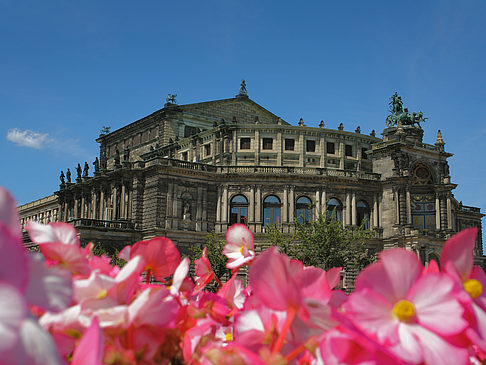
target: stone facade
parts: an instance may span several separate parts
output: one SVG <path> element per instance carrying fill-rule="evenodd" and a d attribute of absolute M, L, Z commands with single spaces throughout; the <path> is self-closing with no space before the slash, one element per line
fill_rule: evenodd
<path fill-rule="evenodd" d="M 75 224 L 83 242 L 99 242 L 119 248 L 125 244 L 161 235 L 169 237 L 186 253 L 190 246 L 202 244 L 208 232 L 224 233 L 233 222 L 244 222 L 255 233 L 257 242 L 262 243 L 266 223 L 280 222 L 285 233 L 292 230 L 294 219 L 308 219 L 335 209 L 344 226 L 352 228 L 362 224 L 376 232 L 376 238 L 372 243 L 377 249 L 401 246 L 417 252 L 424 263 L 439 256 L 442 243 L 452 234 L 466 227 L 475 226 L 479 228 L 476 249 L 476 261 L 484 267 L 481 233 L 481 213 L 478 208 L 465 206 L 455 198 L 447 161 L 451 154 L 445 151 L 441 134 L 434 145 L 422 143 L 423 129 L 409 125 L 385 128 L 380 139 L 373 132 L 369 135 L 362 134 L 359 128 L 353 132 L 345 131 L 341 125 L 337 130 L 325 128 L 323 121 L 318 128 L 306 127 L 302 119 L 296 126 L 283 121 L 241 93 L 234 98 L 186 105 L 166 104 L 164 108 L 111 133 L 101 134 L 97 141 L 100 145 L 99 165 L 94 174 L 61 184 L 56 194 L 57 219 Z M 33 211 L 26 206 L 18 207 L 23 221 L 33 217 Z"/>

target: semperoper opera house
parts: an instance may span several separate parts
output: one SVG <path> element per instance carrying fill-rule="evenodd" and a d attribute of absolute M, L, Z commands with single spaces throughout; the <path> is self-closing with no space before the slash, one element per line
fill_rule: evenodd
<path fill-rule="evenodd" d="M 319 214 L 335 211 L 337 219 L 351 229 L 361 225 L 376 232 L 371 244 L 376 250 L 399 246 L 415 251 L 424 263 L 439 257 L 443 242 L 454 233 L 472 225 L 479 228 L 475 253 L 477 265 L 485 266 L 482 243 L 480 208 L 464 205 L 455 198 L 453 191 L 457 185 L 452 182 L 447 160 L 452 154 L 445 151 L 443 138 L 439 130 L 434 144 L 423 144 L 422 113 L 409 113 L 396 93 L 390 100 L 390 112 L 380 139 L 373 130 L 367 135 L 359 129 L 346 131 L 341 123 L 337 130 L 327 128 L 321 120 L 319 127 L 307 127 L 301 119 L 297 125 L 291 125 L 249 98 L 243 81 L 237 97 L 226 99 L 178 106 L 174 95 L 169 95 L 163 108 L 116 131 L 104 128 L 99 137 L 100 153 L 93 164 L 85 163 L 72 170 L 62 170 L 60 188 L 53 195 L 19 207 L 22 226 L 30 219 L 44 223 L 59 221 L 73 223 L 83 243 L 92 242 L 118 247 L 156 236 L 167 236 L 177 244 L 181 251 L 187 253 L 192 245 L 202 245 L 209 232 L 224 233 L 230 225 L 237 222 L 245 224 L 254 232 L 257 244 L 264 244 L 266 224 L 279 223 L 284 233 L 293 230 L 294 219 L 311 220 Z"/>

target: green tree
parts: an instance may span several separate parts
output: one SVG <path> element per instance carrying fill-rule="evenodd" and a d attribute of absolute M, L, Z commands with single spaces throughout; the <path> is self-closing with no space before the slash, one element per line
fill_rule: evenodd
<path fill-rule="evenodd" d="M 204 247 L 207 247 L 208 258 L 211 264 L 211 267 L 215 274 L 218 279 L 222 279 L 231 276 L 231 270 L 226 268 L 227 258 L 223 254 L 223 249 L 226 243 L 225 239 L 219 235 L 218 235 L 213 232 L 206 237 L 206 243 L 201 247 L 197 246 L 191 247 L 192 255 L 192 260 L 198 259 L 201 257 Z"/>
<path fill-rule="evenodd" d="M 364 225 L 355 229 L 347 229 L 343 227 L 342 222 L 336 220 L 334 215 L 330 217 L 326 214 L 320 214 L 315 221 L 307 222 L 303 222 L 295 221 L 295 231 L 290 235 L 282 233 L 279 225 L 267 226 L 266 233 L 266 238 L 271 244 L 279 247 L 282 252 L 293 258 L 301 260 L 307 266 L 313 266 L 322 268 L 327 270 L 333 267 L 343 267 L 356 269 L 360 269 L 373 261 L 373 258 L 368 251 L 367 241 L 374 237 L 374 232 L 364 229 Z"/>

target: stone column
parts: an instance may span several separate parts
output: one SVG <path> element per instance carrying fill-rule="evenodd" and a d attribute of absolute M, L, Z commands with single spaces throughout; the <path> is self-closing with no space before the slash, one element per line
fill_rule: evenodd
<path fill-rule="evenodd" d="M 290 202 L 289 207 L 289 222 L 292 223 L 294 222 L 295 212 L 295 202 L 294 191 L 295 187 L 294 186 L 290 186 L 290 193 L 289 198 Z"/>
<path fill-rule="evenodd" d="M 86 218 L 85 215 L 85 194 L 83 193 L 81 193 L 81 213 L 80 218 Z"/>
<path fill-rule="evenodd" d="M 382 223 L 383 218 L 382 216 L 383 208 L 383 204 L 382 197 L 379 193 L 378 195 L 378 225 L 379 227 L 383 227 L 383 221 Z"/>
<path fill-rule="evenodd" d="M 217 191 L 217 197 L 216 216 L 216 229 L 220 231 L 221 217 L 221 197 L 222 193 L 221 186 L 218 186 Z"/>
<path fill-rule="evenodd" d="M 282 134 L 280 130 L 277 133 L 276 141 L 277 157 L 277 166 L 282 166 L 282 157 L 283 155 L 282 150 L 283 152 Z"/>
<path fill-rule="evenodd" d="M 92 204 L 92 209 L 91 211 L 92 219 L 96 219 L 96 212 L 98 208 L 97 205 L 97 194 L 96 189 L 93 189 L 91 194 Z"/>
<path fill-rule="evenodd" d="M 201 231 L 201 227 L 202 209 L 202 197 L 203 193 L 202 188 L 203 187 L 199 186 L 197 188 L 197 196 L 196 215 L 196 231 Z"/>
<path fill-rule="evenodd" d="M 355 226 L 357 225 L 357 221 L 356 202 L 356 196 L 355 192 L 352 193 L 351 212 L 351 223 L 354 227 Z"/>
<path fill-rule="evenodd" d="M 261 144 L 259 130 L 255 130 L 254 139 L 254 145 L 253 145 L 255 164 L 256 166 L 260 165 L 260 148 Z"/>
<path fill-rule="evenodd" d="M 233 132 L 233 142 L 232 159 L 232 165 L 237 165 L 237 154 L 238 144 L 237 146 L 238 140 L 237 136 L 237 132 L 236 128 Z"/>
<path fill-rule="evenodd" d="M 318 190 L 317 188 L 315 195 L 315 212 L 314 216 L 316 219 L 319 215 L 321 211 L 320 194 L 319 188 Z"/>
<path fill-rule="evenodd" d="M 126 197 L 127 201 L 126 206 L 127 206 L 127 210 L 126 215 L 127 219 L 131 219 L 132 217 L 132 190 L 129 185 L 128 187 L 127 185 Z"/>
<path fill-rule="evenodd" d="M 375 227 L 379 227 L 378 212 L 378 198 L 377 194 L 374 195 L 373 208 L 373 226 Z"/>
<path fill-rule="evenodd" d="M 262 214 L 263 206 L 262 208 L 261 190 L 261 186 L 257 184 L 256 188 L 255 201 L 255 227 L 257 232 L 261 232 L 262 218 Z"/>
<path fill-rule="evenodd" d="M 346 192 L 346 199 L 344 209 L 343 208 L 345 217 L 344 222 L 344 223 L 346 226 L 350 225 L 351 205 L 351 194 L 348 192 Z"/>
<path fill-rule="evenodd" d="M 439 230 L 441 229 L 440 220 L 440 204 L 439 195 L 440 194 L 436 193 L 435 201 L 436 217 L 436 229 Z"/>
<path fill-rule="evenodd" d="M 118 206 L 117 197 L 118 189 L 116 185 L 114 185 L 112 189 L 112 207 L 111 220 L 117 220 L 116 213 Z"/>
<path fill-rule="evenodd" d="M 453 228 L 452 216 L 452 212 L 451 197 L 449 193 L 447 196 L 446 205 L 447 203 L 446 209 L 447 207 L 447 222 L 448 230 L 452 230 Z"/>
<path fill-rule="evenodd" d="M 223 223 L 227 224 L 228 222 L 228 187 L 225 185 L 223 188 L 223 196 L 222 219 Z"/>
<path fill-rule="evenodd" d="M 126 218 L 125 213 L 126 208 L 125 205 L 126 199 L 125 195 L 126 191 L 125 185 L 126 184 L 122 183 L 121 189 L 120 206 L 121 204 L 120 211 L 120 218 L 124 219 Z"/>
<path fill-rule="evenodd" d="M 173 187 L 172 192 L 172 219 L 171 228 L 176 229 L 178 229 L 179 220 L 178 220 L 180 217 L 178 213 L 178 207 L 177 190 L 177 186 L 173 180 L 172 183 Z"/>
<path fill-rule="evenodd" d="M 288 186 L 285 185 L 284 188 L 283 198 L 282 215 L 282 223 L 284 223 L 284 224 L 288 223 Z"/>
<path fill-rule="evenodd" d="M 320 148 L 320 166 L 321 168 L 325 168 L 326 167 L 325 148 L 325 140 L 324 135 L 321 135 L 320 140 L 319 146 Z"/>
<path fill-rule="evenodd" d="M 344 142 L 339 142 L 339 150 L 340 162 L 339 169 L 344 170 L 345 164 L 345 151 Z"/>
<path fill-rule="evenodd" d="M 407 186 L 406 193 L 406 198 L 407 216 L 407 224 L 412 224 L 412 220 L 411 203 L 411 196 L 409 188 Z"/>
<path fill-rule="evenodd" d="M 211 153 L 212 163 L 215 163 L 217 155 L 217 144 L 216 135 L 213 131 L 212 138 L 212 149 Z"/>
<path fill-rule="evenodd" d="M 304 138 L 304 134 L 301 130 L 299 133 L 299 140 L 298 144 L 299 152 L 299 166 L 301 167 L 305 166 L 305 155 L 304 157 L 305 151 L 305 145 L 304 147 L 305 142 Z"/>
<path fill-rule="evenodd" d="M 248 219 L 250 223 L 254 224 L 255 220 L 255 206 L 254 185 L 250 186 L 249 206 Z"/>
<path fill-rule="evenodd" d="M 327 214 L 327 203 L 326 192 L 324 189 L 322 192 L 321 207 L 321 211 L 323 214 Z"/>
<path fill-rule="evenodd" d="M 399 193 L 397 189 L 395 189 L 394 192 L 395 207 L 396 211 L 395 224 L 400 224 L 400 210 L 399 197 Z"/>
<path fill-rule="evenodd" d="M 166 217 L 172 217 L 173 215 L 173 203 L 172 199 L 173 191 L 173 185 L 172 181 L 168 181 L 167 195 L 166 198 L 167 205 L 166 210 Z"/>
<path fill-rule="evenodd" d="M 200 144 L 200 140 L 197 136 L 195 146 L 192 147 L 195 149 L 195 162 L 199 162 L 201 153 L 200 148 L 201 148 Z"/>

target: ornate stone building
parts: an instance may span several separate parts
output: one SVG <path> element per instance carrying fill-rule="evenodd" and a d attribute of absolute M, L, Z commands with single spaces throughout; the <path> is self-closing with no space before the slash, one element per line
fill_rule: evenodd
<path fill-rule="evenodd" d="M 392 98 L 389 118 L 380 139 L 373 130 L 370 135 L 362 134 L 359 127 L 353 132 L 345 131 L 342 125 L 336 130 L 326 128 L 323 121 L 317 128 L 305 126 L 302 118 L 297 126 L 288 123 L 248 98 L 244 82 L 235 98 L 177 106 L 174 95 L 170 95 L 162 109 L 113 132 L 105 128 L 97 140 L 100 146 L 100 155 L 94 163 L 94 173 L 91 177 L 86 163 L 84 170 L 78 164 L 76 179 L 63 180 L 58 190 L 54 218 L 75 224 L 83 242 L 92 241 L 118 246 L 159 235 L 170 237 L 184 251 L 192 245 L 203 243 L 208 232 L 224 233 L 231 224 L 242 221 L 255 233 L 257 241 L 262 242 L 266 223 L 280 222 L 285 233 L 292 230 L 294 219 L 308 220 L 320 213 L 334 211 L 344 226 L 352 228 L 362 224 L 377 233 L 373 243 L 378 249 L 399 246 L 416 251 L 424 263 L 439 256 L 444 239 L 466 227 L 475 226 L 480 229 L 475 250 L 477 262 L 484 266 L 481 233 L 481 219 L 483 215 L 478 208 L 465 206 L 455 198 L 447 161 L 452 154 L 446 152 L 440 130 L 435 144 L 423 144 L 422 113 L 408 113 L 396 93 Z M 35 202 L 19 207 L 22 220 L 35 219 Z M 45 208 L 39 200 L 39 211 Z"/>

